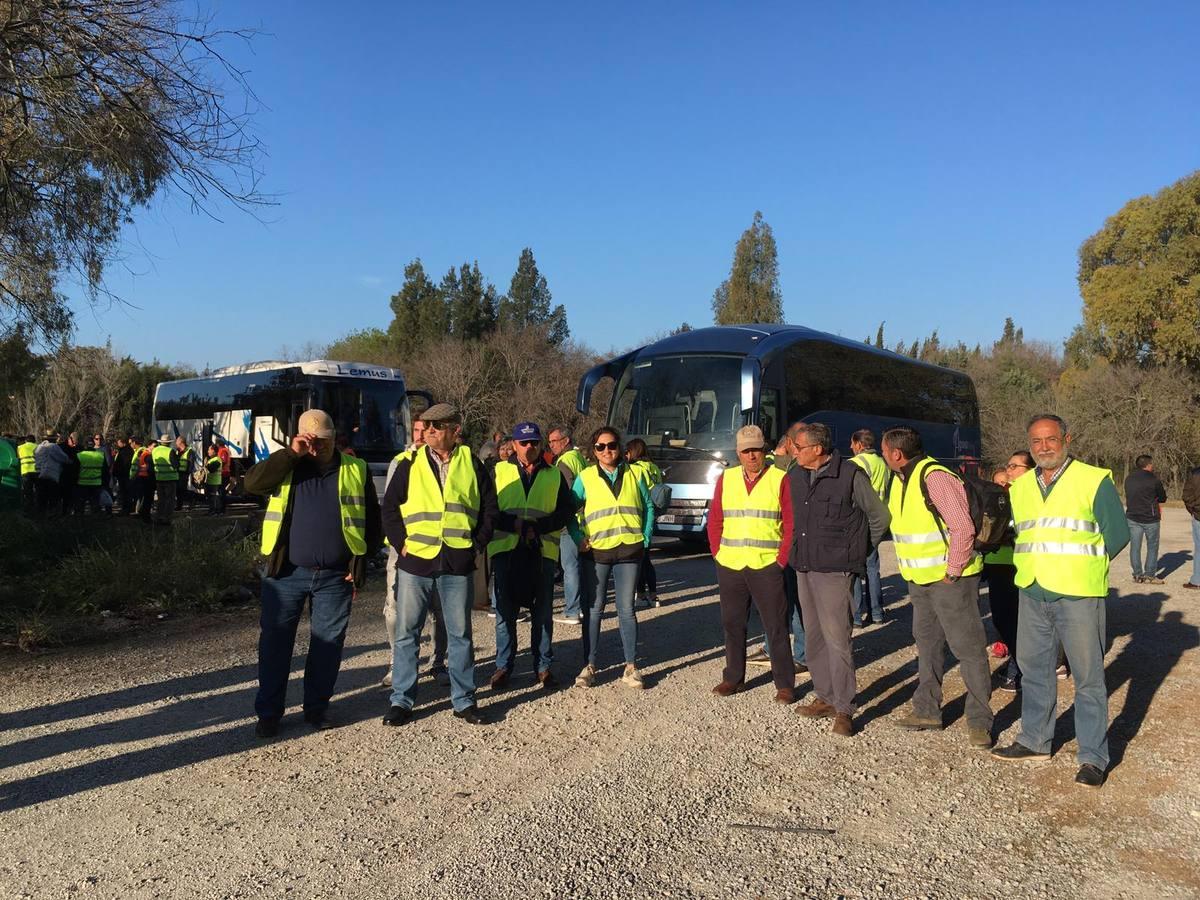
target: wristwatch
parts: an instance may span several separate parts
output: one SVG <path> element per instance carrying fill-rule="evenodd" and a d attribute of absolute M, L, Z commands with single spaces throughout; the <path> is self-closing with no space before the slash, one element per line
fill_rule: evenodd
<path fill-rule="evenodd" d="M 945 579 L 951 583 L 956 583 L 961 577 L 961 575 L 952 575 L 946 574 Z"/>

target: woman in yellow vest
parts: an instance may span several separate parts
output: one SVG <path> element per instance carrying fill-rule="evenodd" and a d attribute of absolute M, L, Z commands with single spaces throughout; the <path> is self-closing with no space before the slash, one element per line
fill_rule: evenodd
<path fill-rule="evenodd" d="M 647 455 L 647 447 L 643 439 L 636 438 L 629 440 L 625 450 L 625 459 L 633 470 L 645 483 L 649 492 L 656 486 L 663 483 L 663 474 L 657 465 Z M 635 610 L 661 606 L 657 593 L 657 578 L 648 552 L 643 555 L 636 591 Z"/>
<path fill-rule="evenodd" d="M 205 487 L 205 495 L 208 502 L 208 516 L 219 515 L 218 500 L 223 478 L 222 473 L 222 461 L 219 456 L 215 444 L 209 444 L 204 468 L 206 472 Z"/>
<path fill-rule="evenodd" d="M 643 676 L 636 666 L 637 624 L 633 604 L 638 573 L 644 553 L 650 544 L 653 527 L 653 508 L 645 482 L 621 458 L 621 436 L 614 428 L 605 426 L 595 432 L 590 443 L 596 462 L 584 469 L 575 480 L 572 490 L 582 511 L 582 522 L 572 521 L 567 525 L 580 550 L 583 603 L 583 646 L 586 664 L 576 681 L 577 686 L 590 688 L 594 684 L 601 621 L 610 575 L 614 585 L 614 596 L 625 663 L 622 682 L 632 688 L 644 688 Z"/>

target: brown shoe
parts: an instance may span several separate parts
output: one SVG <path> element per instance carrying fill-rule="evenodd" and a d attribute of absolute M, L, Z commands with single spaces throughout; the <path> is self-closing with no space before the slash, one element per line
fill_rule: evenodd
<path fill-rule="evenodd" d="M 774 702 L 784 705 L 791 705 L 795 700 L 795 696 L 794 689 L 788 688 L 781 688 L 776 691 Z"/>
<path fill-rule="evenodd" d="M 559 683 L 550 670 L 537 672 L 536 679 L 537 685 L 542 689 L 547 691 L 552 690 L 558 687 Z"/>
<path fill-rule="evenodd" d="M 797 713 L 803 716 L 811 718 L 828 718 L 836 716 L 836 711 L 833 706 L 819 699 L 815 699 L 807 704 L 798 708 Z"/>
<path fill-rule="evenodd" d="M 501 690 L 507 688 L 510 677 L 510 672 L 506 669 L 497 669 L 492 676 L 490 680 L 489 685 L 492 690 Z"/>
<path fill-rule="evenodd" d="M 726 697 L 744 690 L 744 682 L 740 681 L 735 683 L 731 683 L 724 680 L 712 689 L 712 693 L 722 697 Z"/>
<path fill-rule="evenodd" d="M 855 733 L 855 729 L 852 718 L 849 715 L 838 713 L 834 717 L 832 732 L 836 735 L 847 737 L 851 737 Z"/>

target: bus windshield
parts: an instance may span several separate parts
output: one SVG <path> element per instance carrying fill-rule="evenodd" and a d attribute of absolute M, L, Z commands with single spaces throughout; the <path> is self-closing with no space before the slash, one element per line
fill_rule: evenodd
<path fill-rule="evenodd" d="M 615 388 L 611 422 L 628 437 L 641 437 L 650 446 L 696 448 L 732 458 L 735 432 L 742 424 L 741 391 L 741 356 L 685 354 L 638 359 L 626 368 Z"/>
<path fill-rule="evenodd" d="M 372 459 L 382 454 L 386 459 L 405 448 L 406 424 L 403 419 L 405 395 L 394 383 L 351 379 L 329 379 L 321 383 L 321 407 L 332 416 L 338 435 L 349 437 L 350 447 Z"/>

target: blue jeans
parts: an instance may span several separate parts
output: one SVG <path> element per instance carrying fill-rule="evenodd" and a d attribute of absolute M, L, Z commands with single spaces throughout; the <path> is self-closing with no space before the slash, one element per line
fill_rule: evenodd
<path fill-rule="evenodd" d="M 353 593 L 353 583 L 346 580 L 346 570 L 329 570 L 295 569 L 292 573 L 278 578 L 267 577 L 262 580 L 262 601 L 258 650 L 258 690 L 255 701 L 255 711 L 260 718 L 281 718 L 284 712 L 287 686 L 298 624 L 306 602 L 311 598 L 310 645 L 306 659 L 303 686 L 303 710 L 309 714 L 320 714 L 328 707 L 339 671 Z"/>
<path fill-rule="evenodd" d="M 1193 543 L 1193 568 L 1190 583 L 1196 585 L 1200 585 L 1200 521 L 1194 518 L 1191 520 Z"/>
<path fill-rule="evenodd" d="M 636 662 L 637 623 L 633 608 L 634 593 L 640 566 L 640 559 L 608 564 L 596 563 L 591 557 L 582 557 L 581 564 L 582 606 L 584 619 L 582 628 L 583 652 L 588 665 L 596 666 L 601 620 L 605 604 L 610 573 L 614 586 L 614 596 L 618 617 L 618 623 L 625 663 L 630 666 Z"/>
<path fill-rule="evenodd" d="M 563 572 L 564 615 L 568 617 L 577 617 L 582 615 L 581 602 L 580 561 L 578 548 L 568 531 L 564 529 L 561 536 L 560 545 L 560 562 Z"/>
<path fill-rule="evenodd" d="M 393 660 L 393 689 L 390 701 L 392 705 L 412 708 L 416 703 L 420 638 L 435 590 L 440 600 L 448 644 L 448 667 L 451 684 L 451 701 L 456 712 L 474 706 L 475 687 L 471 613 L 471 575 L 440 574 L 428 577 L 417 576 L 400 569 L 396 575 L 396 599 L 397 621 Z"/>
<path fill-rule="evenodd" d="M 1129 556 L 1134 577 L 1155 577 L 1158 569 L 1158 558 L 1159 538 L 1161 522 L 1145 523 L 1135 522 L 1127 519 L 1130 532 Z M 1143 537 L 1146 542 L 1145 566 L 1143 568 L 1142 547 Z"/>
<path fill-rule="evenodd" d="M 496 668 L 513 672 L 515 665 L 517 648 L 516 623 L 521 606 L 513 576 L 513 553 L 507 552 L 493 556 L 492 564 L 495 575 L 497 600 L 496 635 Z M 535 672 L 541 673 L 549 670 L 553 661 L 552 640 L 552 611 L 553 589 L 556 567 L 555 562 L 543 557 L 536 578 L 536 591 L 531 610 L 531 654 Z M 520 578 L 518 583 L 528 586 L 529 578 Z"/>
<path fill-rule="evenodd" d="M 1108 694 L 1105 680 L 1104 657 L 1106 638 L 1105 598 L 1063 599 L 1051 602 L 1036 600 L 1021 590 L 1019 604 L 1017 653 L 1023 686 L 1021 728 L 1016 741 L 1035 752 L 1046 753 L 1051 751 L 1056 718 L 1058 645 L 1062 644 L 1075 686 L 1075 725 L 1078 747 L 1078 764 L 1092 764 L 1105 771 L 1109 762 L 1107 735 L 1108 717 Z"/>
<path fill-rule="evenodd" d="M 877 623 L 883 621 L 883 613 L 881 601 L 881 587 L 879 554 L 877 546 L 866 559 L 866 580 L 871 619 Z M 867 605 L 863 601 L 863 577 L 853 576 L 852 580 L 853 602 L 856 617 L 860 619 L 867 613 Z"/>
<path fill-rule="evenodd" d="M 806 664 L 806 637 L 800 608 L 795 570 L 787 565 L 783 571 L 785 591 L 790 612 L 789 623 L 793 644 L 793 659 L 795 664 Z M 769 644 L 765 640 L 762 647 L 762 653 L 770 654 Z"/>

